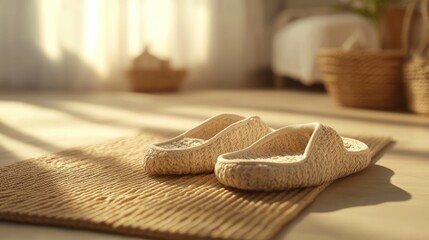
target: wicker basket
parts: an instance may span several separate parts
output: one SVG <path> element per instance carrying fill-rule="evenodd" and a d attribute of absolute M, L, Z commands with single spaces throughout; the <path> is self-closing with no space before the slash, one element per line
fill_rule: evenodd
<path fill-rule="evenodd" d="M 348 51 L 337 49 L 321 49 L 318 54 L 318 59 L 324 82 L 327 89 L 337 103 L 344 106 L 378 109 L 394 109 L 402 107 L 404 104 L 402 76 L 403 52 L 395 50 L 373 51 L 354 50 Z"/>
<path fill-rule="evenodd" d="M 405 48 L 408 52 L 413 54 L 412 58 L 405 63 L 404 72 L 404 76 L 408 106 L 411 111 L 422 114 L 429 114 L 429 58 L 427 56 L 429 49 L 429 16 L 428 9 L 429 1 L 421 1 L 420 9 L 422 18 L 420 31 L 421 35 L 420 41 L 418 43 L 417 49 L 411 49 L 409 42 L 410 28 L 413 17 L 416 11 L 417 1 L 412 1 L 408 6 L 405 18 L 403 39 Z"/>
<path fill-rule="evenodd" d="M 132 90 L 138 92 L 170 92 L 179 90 L 186 75 L 186 71 L 184 70 L 130 70 L 128 73 L 128 79 Z"/>
<path fill-rule="evenodd" d="M 405 76 L 406 92 L 408 104 L 408 107 L 414 112 L 422 114 L 429 114 L 429 59 L 414 59 L 406 64 L 404 70 Z"/>

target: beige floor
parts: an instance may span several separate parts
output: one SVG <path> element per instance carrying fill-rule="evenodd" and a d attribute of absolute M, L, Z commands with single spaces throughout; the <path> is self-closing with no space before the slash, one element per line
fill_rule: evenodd
<path fill-rule="evenodd" d="M 278 239 L 429 239 L 429 118 L 405 113 L 396 113 L 342 108 L 334 105 L 326 94 L 286 91 L 208 91 L 184 93 L 177 95 L 151 95 L 127 93 L 79 94 L 70 94 L 0 93 L 0 166 L 75 146 L 100 142 L 104 140 L 132 134 L 145 129 L 173 133 L 182 131 L 217 113 L 230 112 L 246 115 L 259 115 L 274 127 L 280 127 L 288 124 L 318 121 L 334 126 L 340 132 L 347 133 L 368 134 L 393 137 L 396 143 L 375 165 L 363 172 L 337 181 L 325 191 L 320 196 L 296 221 L 286 227 Z M 134 239 L 128 237 L 85 231 L 0 222 L 0 239 Z"/>

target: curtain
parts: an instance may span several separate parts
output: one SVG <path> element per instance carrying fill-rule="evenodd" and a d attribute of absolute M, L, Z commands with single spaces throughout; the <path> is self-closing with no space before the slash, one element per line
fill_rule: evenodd
<path fill-rule="evenodd" d="M 189 73 L 186 88 L 203 88 L 214 87 L 227 88 L 247 86 L 253 73 L 269 66 L 270 27 L 274 14 L 281 6 L 283 1 L 244 0 L 74 0 L 0 0 L 0 29 L 2 29 L 0 41 L 0 89 L 63 90 L 123 90 L 128 88 L 124 72 L 130 68 L 132 60 L 147 46 L 156 55 L 162 58 L 169 59 L 174 67 L 187 69 Z"/>

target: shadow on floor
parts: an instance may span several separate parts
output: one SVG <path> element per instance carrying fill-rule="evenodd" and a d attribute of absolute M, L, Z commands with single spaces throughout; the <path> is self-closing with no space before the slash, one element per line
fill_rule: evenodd
<path fill-rule="evenodd" d="M 390 144 L 374 157 L 372 163 L 375 165 L 371 165 L 366 169 L 357 173 L 337 180 L 329 186 L 318 196 L 314 202 L 295 219 L 287 225 L 278 235 L 282 240 L 299 223 L 309 214 L 314 213 L 324 213 L 342 210 L 343 209 L 365 206 L 370 206 L 383 204 L 389 202 L 397 202 L 410 200 L 412 196 L 409 192 L 393 184 L 391 180 L 395 173 L 394 171 L 386 167 L 375 164 L 384 154 L 388 150 L 394 149 L 394 144 Z"/>
<path fill-rule="evenodd" d="M 12 127 L 0 121 L 0 134 L 25 144 L 33 146 L 33 147 L 41 149 L 48 152 L 55 152 L 60 150 L 59 147 L 51 143 L 23 132 Z M 21 159 L 12 152 L 16 151 L 20 150 L 10 150 L 0 145 L 0 167 L 9 165 Z"/>
<path fill-rule="evenodd" d="M 411 199 L 411 194 L 399 187 L 391 183 L 391 178 L 395 172 L 388 168 L 378 165 L 373 165 L 362 172 L 337 180 L 322 193 L 318 199 L 312 206 L 310 210 L 312 212 L 328 212 L 335 211 L 347 208 L 372 205 L 376 205 L 388 202 L 405 201 Z"/>
<path fill-rule="evenodd" d="M 0 167 L 9 165 L 19 160 L 19 158 L 9 150 L 0 145 Z"/>
<path fill-rule="evenodd" d="M 41 149 L 44 150 L 51 152 L 59 151 L 60 149 L 59 147 L 55 145 L 45 141 L 41 139 L 30 135 L 20 131 L 2 122 L 0 122 L 0 129 L 1 134 L 9 137 L 16 140 Z"/>
<path fill-rule="evenodd" d="M 319 199 L 315 202 L 311 208 L 311 212 L 329 212 L 353 207 L 373 205 L 381 204 L 386 202 L 405 201 L 411 199 L 411 194 L 391 183 L 391 178 L 396 173 L 392 170 L 383 166 L 376 165 L 376 162 L 388 151 L 390 151 L 395 148 L 396 143 L 394 142 L 385 147 L 377 154 L 372 159 L 372 165 L 362 171 L 340 179 L 338 179 L 322 192 Z"/>

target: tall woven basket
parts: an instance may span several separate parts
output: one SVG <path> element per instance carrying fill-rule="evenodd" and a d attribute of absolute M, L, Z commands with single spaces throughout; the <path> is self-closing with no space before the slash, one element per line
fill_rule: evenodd
<path fill-rule="evenodd" d="M 399 108 L 404 105 L 402 74 L 403 52 L 395 50 L 372 51 L 358 50 L 323 49 L 318 52 L 318 60 L 325 86 L 330 94 L 337 103 L 344 106 L 387 110 Z"/>
<path fill-rule="evenodd" d="M 404 76 L 408 106 L 410 110 L 417 113 L 429 115 L 429 59 L 428 55 L 429 49 L 429 1 L 427 0 L 420 1 L 420 15 L 421 21 L 420 38 L 416 48 L 411 47 L 410 26 L 417 26 L 413 24 L 417 13 L 416 8 L 418 5 L 418 1 L 414 1 L 411 1 L 407 8 L 404 25 L 404 33 L 403 38 L 405 49 L 411 57 L 406 63 L 404 67 Z"/>

